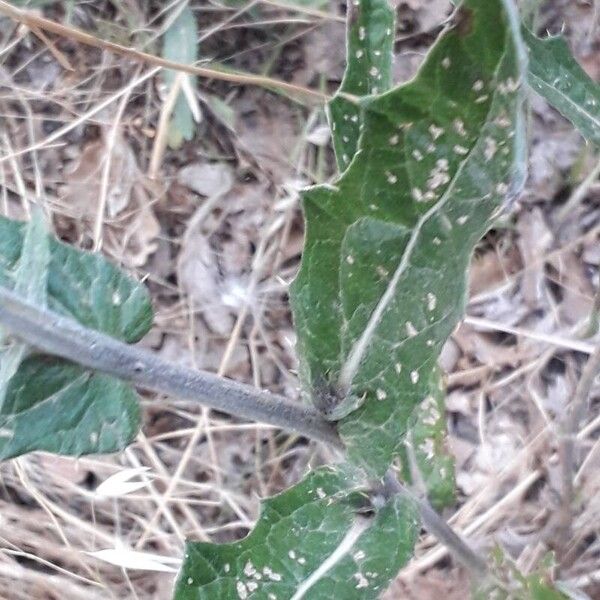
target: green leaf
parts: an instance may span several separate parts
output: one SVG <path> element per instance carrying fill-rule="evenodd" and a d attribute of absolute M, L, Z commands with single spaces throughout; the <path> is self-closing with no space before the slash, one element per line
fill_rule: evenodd
<path fill-rule="evenodd" d="M 51 255 L 47 276 L 48 308 L 78 321 L 84 325 L 130 343 L 138 341 L 151 327 L 153 316 L 149 295 L 145 287 L 124 274 L 100 255 L 80 251 L 50 238 L 49 242 Z M 15 282 L 16 268 L 22 254 L 26 224 L 10 220 L 0 216 L 0 284 L 13 289 Z"/>
<path fill-rule="evenodd" d="M 43 450 L 72 455 L 122 450 L 133 438 L 139 427 L 139 410 L 136 393 L 129 385 L 108 376 L 95 374 L 62 360 L 41 356 L 34 356 L 24 359 L 29 347 L 14 340 L 0 356 L 0 460 L 35 450 Z M 0 284 L 13 289 L 28 301 L 74 318 L 84 325 L 128 342 L 136 341 L 149 330 L 152 322 L 152 311 L 148 293 L 142 285 L 126 276 L 99 255 L 86 253 L 57 242 L 45 232 L 42 219 L 33 219 L 28 225 L 0 217 Z"/>
<path fill-rule="evenodd" d="M 0 413 L 0 460 L 17 456 L 35 450 L 43 450 L 61 454 L 78 456 L 83 454 L 112 452 L 125 447 L 137 433 L 140 419 L 137 395 L 130 386 L 109 376 L 94 374 L 68 362 L 51 357 L 35 356 L 25 360 L 9 382 L 4 403 Z"/>
<path fill-rule="evenodd" d="M 527 577 L 527 585 L 526 589 L 528 594 L 526 597 L 527 600 L 567 600 L 567 596 L 549 585 L 542 577 L 534 575 Z"/>
<path fill-rule="evenodd" d="M 388 0 L 356 0 L 347 2 L 347 67 L 339 90 L 328 106 L 328 114 L 338 167 L 342 172 L 349 165 L 357 150 L 362 122 L 361 108 L 359 104 L 348 99 L 343 94 L 348 94 L 359 97 L 386 92 L 392 84 L 391 70 L 394 35 L 394 13 Z"/>
<path fill-rule="evenodd" d="M 402 449 L 402 473 L 405 480 L 422 485 L 427 493 L 428 498 L 433 507 L 438 510 L 451 505 L 455 502 L 455 495 L 454 462 L 446 447 L 445 390 L 439 370 L 435 369 L 432 374 L 430 386 L 430 393 L 423 402 L 416 406 L 413 417 L 414 421 L 407 435 L 407 448 Z"/>
<path fill-rule="evenodd" d="M 252 532 L 240 542 L 227 544 L 191 543 L 187 545 L 184 563 L 177 582 L 175 600 L 251 599 L 328 600 L 335 597 L 346 600 L 361 599 L 376 599 L 401 567 L 410 558 L 418 531 L 417 514 L 414 505 L 405 499 L 395 496 L 381 507 L 371 519 L 364 515 L 368 500 L 358 482 L 335 467 L 324 467 L 310 473 L 302 482 L 280 494 L 263 502 L 260 518 Z"/>
<path fill-rule="evenodd" d="M 600 86 L 589 77 L 573 57 L 566 42 L 562 36 L 549 37 L 542 40 L 523 27 L 523 38 L 529 50 L 529 64 L 528 81 L 530 86 L 569 120 L 588 141 L 600 145 Z"/>
<path fill-rule="evenodd" d="M 193 11 L 187 5 L 180 13 L 165 32 L 163 40 L 163 58 L 173 61 L 186 64 L 194 64 L 198 59 L 197 44 L 198 34 L 196 21 Z M 169 127 L 169 146 L 175 149 L 181 146 L 183 140 L 190 141 L 194 136 L 196 127 L 192 111 L 184 93 L 180 91 L 176 100 Z M 168 90 L 173 86 L 178 75 L 174 70 L 164 70 L 163 80 Z M 189 75 L 185 75 L 193 89 L 196 84 L 196 77 Z"/>
<path fill-rule="evenodd" d="M 340 89 L 328 106 L 328 113 L 338 168 L 343 171 L 349 164 L 357 151 L 363 119 L 360 103 L 349 100 L 344 94 L 359 96 L 375 95 L 388 91 L 392 84 L 393 33 L 395 29 L 394 13 L 388 0 L 362 0 L 362 2 L 348 2 L 347 31 L 347 66 Z M 418 469 L 418 476 L 428 492 L 428 497 L 435 508 L 439 509 L 454 502 L 454 476 L 453 461 L 444 448 L 445 433 L 444 398 L 440 391 L 441 381 L 436 371 L 436 380 L 431 382 L 433 403 L 438 409 L 437 416 L 433 421 L 430 414 L 433 407 L 428 404 L 422 408 L 418 406 L 415 410 L 415 424 L 411 427 L 410 442 L 414 452 L 414 458 L 403 451 L 402 469 L 405 479 L 412 481 L 412 469 Z M 411 459 L 417 464 L 411 465 Z"/>
<path fill-rule="evenodd" d="M 50 253 L 49 242 L 43 214 L 36 210 L 25 227 L 22 249 L 18 265 L 15 271 L 14 280 L 14 290 L 30 302 L 43 306 L 47 305 L 48 268 L 50 261 Z"/>
<path fill-rule="evenodd" d="M 26 228 L 21 256 L 14 277 L 14 290 L 30 302 L 45 307 L 47 304 L 47 281 L 48 265 L 50 261 L 50 252 L 48 238 L 46 232 L 43 213 L 36 210 Z M 7 347 L 0 350 L 0 412 L 3 406 L 8 383 L 17 371 L 27 351 L 27 345 L 15 340 L 8 340 L 5 333 L 0 327 L 0 345 L 4 345 L 8 341 Z"/>
<path fill-rule="evenodd" d="M 394 14 L 387 0 L 364 0 L 349 4 L 347 43 L 347 69 L 340 89 L 328 107 L 338 165 L 341 170 L 345 169 L 356 152 L 363 120 L 360 105 L 347 99 L 343 94 L 362 96 L 386 92 L 391 85 L 391 70 L 393 43 Z M 427 490 L 430 501 L 438 509 L 453 503 L 455 498 L 453 461 L 446 451 L 444 445 L 446 429 L 444 415 L 444 399 L 441 382 L 436 372 L 431 385 L 432 393 L 428 401 L 416 407 L 414 415 L 415 424 L 410 428 L 409 439 L 415 455 L 410 457 L 403 449 L 402 456 L 403 475 L 409 482 L 413 479 L 411 470 L 416 469 L 420 481 Z"/>
<path fill-rule="evenodd" d="M 303 195 L 307 237 L 300 271 L 291 291 L 303 383 L 310 398 L 337 425 L 352 460 L 380 477 L 400 452 L 413 409 L 429 395 L 429 382 L 443 344 L 463 315 L 466 292 L 466 274 L 473 247 L 493 222 L 507 194 L 515 193 L 523 184 L 525 164 L 521 85 L 526 64 L 513 4 L 499 0 L 467 0 L 456 15 L 457 23 L 436 42 L 415 80 L 380 96 L 363 99 L 364 125 L 356 157 L 334 185 L 314 187 Z"/>

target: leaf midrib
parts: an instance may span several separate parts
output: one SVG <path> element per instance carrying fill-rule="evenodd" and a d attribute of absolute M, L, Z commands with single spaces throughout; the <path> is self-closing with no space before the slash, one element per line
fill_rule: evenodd
<path fill-rule="evenodd" d="M 409 241 L 391 280 L 372 313 L 367 324 L 360 337 L 353 345 L 340 371 L 339 388 L 342 393 L 347 394 L 358 371 L 361 363 L 373 339 L 374 335 L 386 309 L 395 296 L 395 291 L 400 279 L 408 267 L 412 253 L 417 244 L 422 229 L 432 216 L 440 211 L 446 204 L 454 191 L 457 182 L 466 166 L 470 161 L 480 138 L 478 138 L 470 149 L 464 160 L 460 164 L 451 182 L 444 193 L 436 203 L 432 206 L 420 217 L 415 225 Z M 506 51 L 505 49 L 494 72 L 494 80 L 498 82 L 498 72 L 502 65 L 505 58 Z M 497 92 L 492 96 L 483 124 L 487 123 L 492 109 Z"/>
<path fill-rule="evenodd" d="M 541 78 L 530 71 L 528 77 L 530 81 L 534 81 L 538 85 L 556 93 L 579 113 L 592 122 L 600 131 L 600 121 L 597 117 L 590 113 L 582 106 L 573 100 L 561 90 L 558 88 L 548 84 Z M 561 113 L 560 109 L 558 109 Z"/>
<path fill-rule="evenodd" d="M 296 591 L 290 600 L 300 600 L 306 597 L 306 593 L 323 578 L 342 560 L 351 552 L 363 532 L 367 529 L 369 524 L 366 519 L 358 519 L 352 526 L 338 545 L 329 556 L 326 557 L 316 570 L 297 587 Z"/>

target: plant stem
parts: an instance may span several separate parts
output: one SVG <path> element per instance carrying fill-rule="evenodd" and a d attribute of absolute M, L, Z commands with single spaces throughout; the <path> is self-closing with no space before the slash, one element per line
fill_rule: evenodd
<path fill-rule="evenodd" d="M 448 549 L 476 578 L 483 579 L 488 573 L 486 562 L 472 550 L 469 546 L 444 520 L 430 505 L 426 500 L 419 498 L 409 489 L 399 482 L 395 474 L 390 469 L 384 479 L 386 488 L 390 492 L 404 496 L 416 503 L 426 530 Z"/>
<path fill-rule="evenodd" d="M 46 353 L 66 359 L 85 367 L 130 381 L 141 388 L 171 396 L 199 402 L 208 407 L 234 416 L 265 423 L 297 432 L 307 437 L 327 444 L 339 451 L 344 451 L 344 446 L 333 425 L 324 419 L 316 410 L 300 406 L 283 397 L 223 378 L 210 373 L 179 366 L 160 359 L 150 352 L 124 343 L 106 335 L 84 327 L 71 319 L 49 310 L 33 306 L 5 287 L 0 286 L 0 325 L 28 344 Z M 437 538 L 477 577 L 482 577 L 487 572 L 485 563 L 425 501 L 419 499 L 399 482 L 391 472 L 386 477 L 386 486 L 392 492 L 408 497 L 417 504 L 425 529 Z"/>
<path fill-rule="evenodd" d="M 226 379 L 207 372 L 187 368 L 161 360 L 150 352 L 118 341 L 106 335 L 82 326 L 73 320 L 48 310 L 38 308 L 26 302 L 13 292 L 0 286 L 0 324 L 28 344 L 46 353 L 67 359 L 85 367 L 130 381 L 141 388 L 184 399 L 198 401 L 211 408 L 236 416 L 292 430 L 308 437 L 328 444 L 339 450 L 343 449 L 343 445 L 333 426 L 322 418 L 316 410 L 293 403 L 283 397 Z"/>
<path fill-rule="evenodd" d="M 573 214 L 575 210 L 587 196 L 591 188 L 597 180 L 600 175 L 600 162 L 599 160 L 589 173 L 573 191 L 570 197 L 558 212 L 557 222 L 560 226 Z"/>
<path fill-rule="evenodd" d="M 566 537 L 571 527 L 574 494 L 575 450 L 575 441 L 584 408 L 589 396 L 594 381 L 600 370 L 600 346 L 599 344 L 585 364 L 566 417 L 560 439 L 559 453 L 561 469 L 562 491 L 561 498 L 560 533 L 561 537 Z"/>

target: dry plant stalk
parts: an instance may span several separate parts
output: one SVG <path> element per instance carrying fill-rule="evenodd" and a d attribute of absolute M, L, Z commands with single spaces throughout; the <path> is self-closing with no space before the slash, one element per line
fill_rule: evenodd
<path fill-rule="evenodd" d="M 229 72 L 179 63 L 137 50 L 133 48 L 100 39 L 77 28 L 60 24 L 26 11 L 18 9 L 7 2 L 0 0 L 0 13 L 26 26 L 33 31 L 40 30 L 47 31 L 83 44 L 109 51 L 162 68 L 167 68 L 197 76 L 231 82 L 238 84 L 245 84 L 274 89 L 294 95 L 298 95 L 316 102 L 323 102 L 330 99 L 328 95 L 322 92 L 264 76 Z"/>

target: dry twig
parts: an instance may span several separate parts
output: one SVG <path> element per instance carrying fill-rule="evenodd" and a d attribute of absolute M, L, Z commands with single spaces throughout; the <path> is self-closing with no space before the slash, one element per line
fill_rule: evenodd
<path fill-rule="evenodd" d="M 21 10 L 4 1 L 0 0 L 0 13 L 14 20 L 23 24 L 33 31 L 38 30 L 48 31 L 83 44 L 109 51 L 156 66 L 203 77 L 241 84 L 245 84 L 269 88 L 296 95 L 319 102 L 329 101 L 329 96 L 321 92 L 265 76 L 237 73 L 180 63 L 137 50 L 133 48 L 100 39 L 88 33 L 76 28 L 60 24 L 27 11 Z"/>
<path fill-rule="evenodd" d="M 560 524 L 560 539 L 567 539 L 571 526 L 574 495 L 574 479 L 576 471 L 575 456 L 575 445 L 578 429 L 595 379 L 600 371 L 600 344 L 588 359 L 584 367 L 567 415 L 560 438 L 559 454 L 561 461 L 561 482 L 562 486 Z"/>

